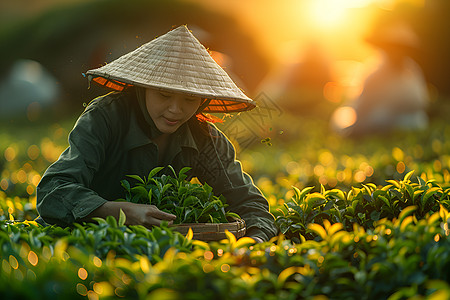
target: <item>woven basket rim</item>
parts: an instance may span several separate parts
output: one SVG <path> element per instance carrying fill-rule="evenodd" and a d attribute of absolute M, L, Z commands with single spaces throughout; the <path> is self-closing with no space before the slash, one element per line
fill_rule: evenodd
<path fill-rule="evenodd" d="M 218 240 L 226 238 L 225 230 L 227 230 L 238 238 L 243 237 L 246 231 L 245 221 L 242 219 L 234 219 L 234 221 L 227 223 L 195 223 L 173 224 L 169 226 L 169 227 L 182 234 L 187 234 L 190 228 L 193 230 L 193 239 L 213 241 L 214 240 Z M 224 225 L 234 226 L 234 228 L 224 228 Z"/>

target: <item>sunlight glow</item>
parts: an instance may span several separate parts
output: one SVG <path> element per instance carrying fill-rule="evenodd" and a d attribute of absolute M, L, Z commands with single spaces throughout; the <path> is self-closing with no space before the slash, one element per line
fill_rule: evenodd
<path fill-rule="evenodd" d="M 318 23 L 322 25 L 330 25 L 334 24 L 344 18 L 346 10 L 344 7 L 335 5 L 328 5 L 332 2 L 325 0 L 314 2 L 311 6 L 311 15 L 314 20 Z"/>
<path fill-rule="evenodd" d="M 334 0 L 314 0 L 309 3 L 309 12 L 312 21 L 319 25 L 323 27 L 327 27 L 334 26 L 338 24 L 346 21 L 349 9 L 354 8 L 363 7 L 368 5 L 375 0 L 342 0 L 338 1 Z"/>

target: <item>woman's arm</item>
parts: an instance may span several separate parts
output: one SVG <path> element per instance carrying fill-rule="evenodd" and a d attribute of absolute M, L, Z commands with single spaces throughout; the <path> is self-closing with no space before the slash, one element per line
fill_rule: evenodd
<path fill-rule="evenodd" d="M 241 163 L 235 158 L 235 149 L 229 140 L 216 128 L 212 126 L 212 134 L 214 135 L 200 152 L 196 165 L 196 169 L 200 180 L 206 182 L 213 187 L 215 194 L 221 194 L 226 198 L 230 210 L 240 215 L 246 221 L 246 235 L 254 238 L 259 241 L 263 240 L 267 241 L 278 233 L 274 223 L 274 217 L 269 211 L 269 206 L 268 202 L 259 189 L 255 186 L 251 177 L 246 173 L 242 169 Z"/>
<path fill-rule="evenodd" d="M 127 224 L 143 225 L 147 227 L 160 224 L 162 220 L 172 221 L 176 216 L 159 211 L 155 206 L 137 204 L 126 202 L 113 202 L 103 198 L 90 188 L 93 178 L 103 164 L 107 162 L 108 144 L 121 142 L 114 137 L 118 135 L 115 129 L 111 129 L 117 122 L 110 121 L 109 116 L 101 107 L 90 105 L 78 120 L 69 136 L 69 146 L 55 163 L 48 168 L 37 188 L 37 209 L 44 222 L 66 226 L 79 221 L 90 221 L 94 217 L 105 218 L 110 215 L 118 218 L 121 209 L 125 212 L 127 219 Z"/>
<path fill-rule="evenodd" d="M 65 226 L 69 225 L 79 219 L 84 217 L 100 206 L 107 202 L 107 200 L 99 196 L 96 192 L 89 188 L 96 172 L 97 172 L 106 159 L 106 151 L 111 135 L 108 123 L 108 119 L 101 109 L 90 105 L 79 118 L 69 135 L 69 146 L 61 155 L 58 160 L 49 167 L 44 174 L 37 188 L 37 208 L 38 212 L 45 222 Z"/>

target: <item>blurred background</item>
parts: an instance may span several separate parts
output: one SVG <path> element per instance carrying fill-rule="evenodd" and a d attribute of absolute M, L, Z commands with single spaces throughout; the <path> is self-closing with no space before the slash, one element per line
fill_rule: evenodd
<path fill-rule="evenodd" d="M 243 1 L 231 0 L 170 0 L 166 1 L 144 0 L 123 1 L 119 0 L 25 0 L 5 1 L 0 2 L 0 118 L 13 122 L 19 115 L 25 115 L 27 120 L 32 121 L 79 111 L 81 105 L 104 91 L 93 86 L 89 88 L 81 73 L 111 61 L 179 25 L 186 24 L 246 93 L 253 97 L 263 92 L 291 114 L 334 118 L 335 125 L 341 127 L 351 125 L 348 109 L 335 113 L 336 108 L 358 98 L 364 89 L 364 83 L 369 74 L 382 65 L 383 54 L 397 52 L 414 61 L 416 76 L 423 76 L 423 83 L 416 78 L 406 80 L 416 80 L 412 85 L 426 84 L 427 95 L 416 101 L 418 109 L 427 106 L 427 115 L 433 117 L 436 112 L 430 105 L 437 101 L 444 102 L 450 88 L 447 82 L 450 59 L 448 55 L 450 26 L 447 14 L 450 8 L 449 0 L 284 0 L 280 1 L 256 0 Z"/>
<path fill-rule="evenodd" d="M 289 184 L 303 185 L 320 183 L 332 187 L 391 177 L 400 176 L 411 169 L 439 174 L 444 182 L 450 160 L 448 154 L 450 133 L 448 129 L 450 53 L 450 1 L 446 0 L 213 0 L 63 0 L 0 0 L 0 152 L 1 190 L 15 194 L 14 187 L 21 185 L 20 194 L 32 196 L 42 173 L 67 145 L 67 134 L 87 103 L 107 90 L 87 83 L 82 73 L 111 61 L 179 25 L 187 24 L 197 38 L 210 50 L 213 57 L 248 95 L 258 102 L 259 108 L 239 118 L 226 117 L 227 121 L 220 125 L 235 142 L 245 167 L 263 184 L 267 176 L 274 182 L 288 178 Z M 393 132 L 402 134 L 361 142 L 363 138 Z M 269 159 L 274 163 L 261 164 Z"/>

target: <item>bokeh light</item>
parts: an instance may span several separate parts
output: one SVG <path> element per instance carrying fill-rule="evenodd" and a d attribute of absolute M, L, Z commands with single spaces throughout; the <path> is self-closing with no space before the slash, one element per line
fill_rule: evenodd
<path fill-rule="evenodd" d="M 354 125 L 357 120 L 357 115 L 354 109 L 354 108 L 348 106 L 344 106 L 339 108 L 334 112 L 332 121 L 335 126 L 339 129 L 344 129 Z"/>

